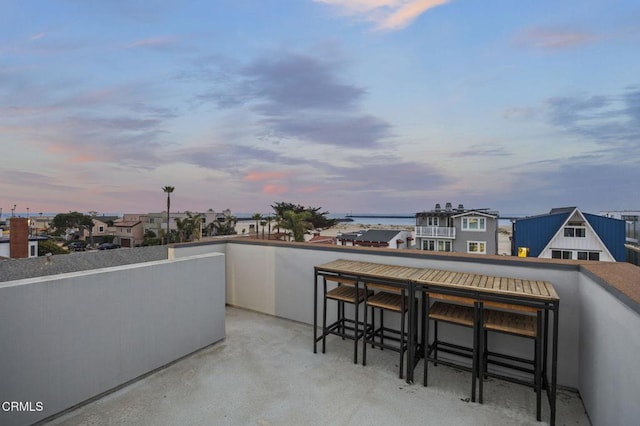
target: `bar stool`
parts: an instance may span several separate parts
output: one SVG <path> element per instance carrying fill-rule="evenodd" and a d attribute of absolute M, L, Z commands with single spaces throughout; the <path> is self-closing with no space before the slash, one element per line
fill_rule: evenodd
<path fill-rule="evenodd" d="M 364 321 L 359 321 L 359 304 L 364 301 L 367 292 L 364 288 L 360 288 L 357 280 L 350 278 L 334 276 L 323 276 L 323 323 L 322 346 L 322 353 L 326 352 L 326 336 L 330 334 L 339 336 L 343 339 L 349 339 L 354 341 L 354 363 L 357 364 L 358 348 L 358 342 L 365 334 L 369 327 L 366 323 L 366 316 Z M 327 325 L 327 300 L 333 300 L 337 301 L 337 320 L 331 324 Z M 345 314 L 345 303 L 350 304 L 354 306 L 354 318 L 347 318 Z M 338 286 L 327 291 L 327 281 L 337 282 Z M 374 294 L 370 290 L 369 294 Z"/>
<path fill-rule="evenodd" d="M 422 297 L 423 305 L 422 328 L 422 344 L 421 353 L 424 360 L 423 385 L 428 386 L 428 365 L 431 361 L 436 367 L 438 363 L 448 366 L 472 372 L 471 395 L 472 402 L 476 401 L 476 379 L 479 371 L 478 330 L 479 307 L 475 300 L 469 298 L 435 293 L 423 292 Z M 472 347 L 463 346 L 440 339 L 438 327 L 439 321 L 472 329 L 473 339 Z M 438 358 L 438 351 L 462 357 L 471 359 L 471 366 L 451 360 L 443 360 Z M 429 320 L 434 322 L 434 337 L 433 342 L 429 343 Z M 436 299 L 434 303 L 430 305 L 430 299 Z"/>
<path fill-rule="evenodd" d="M 406 294 L 406 289 L 389 285 L 369 283 L 365 283 L 365 315 L 364 320 L 367 324 L 367 308 L 371 308 L 372 318 L 371 327 L 363 339 L 363 358 L 362 365 L 366 365 L 367 346 L 369 343 L 373 347 L 378 347 L 382 350 L 387 349 L 399 352 L 400 357 L 399 366 L 399 378 L 403 379 L 404 365 L 404 357 L 409 345 L 409 337 L 407 323 L 407 315 L 409 311 L 409 298 Z M 384 311 L 396 312 L 400 314 L 400 330 L 389 328 L 384 325 Z M 379 309 L 379 327 L 375 328 L 375 309 Z M 379 292 L 372 295 L 374 289 Z M 390 345 L 388 341 L 396 342 Z"/>
<path fill-rule="evenodd" d="M 537 309 L 489 302 L 485 302 L 483 308 L 482 322 L 483 338 L 482 361 L 480 365 L 480 377 L 489 376 L 533 387 L 536 393 L 536 420 L 541 421 L 541 393 L 543 382 L 546 377 L 545 369 L 546 361 L 546 354 L 542 355 L 543 341 L 542 311 Z M 534 344 L 533 359 L 503 354 L 488 350 L 488 331 L 503 333 L 533 340 Z M 532 375 L 532 381 L 526 381 L 494 372 L 488 373 L 488 364 L 496 365 L 504 368 L 527 373 Z M 479 397 L 481 403 L 483 398 L 483 383 L 481 379 L 479 387 Z M 490 306 L 508 310 L 485 309 L 484 306 Z"/>

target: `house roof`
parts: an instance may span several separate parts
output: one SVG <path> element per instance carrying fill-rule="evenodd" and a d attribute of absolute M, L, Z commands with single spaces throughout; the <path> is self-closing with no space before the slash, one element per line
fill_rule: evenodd
<path fill-rule="evenodd" d="M 625 223 L 621 220 L 582 212 L 576 207 L 553 208 L 549 213 L 515 220 L 514 247 L 529 247 L 530 256 L 538 257 L 557 232 L 576 211 L 582 215 L 616 261 L 624 261 L 626 256 L 624 247 L 625 239 Z"/>
<path fill-rule="evenodd" d="M 481 216 L 493 218 L 497 218 L 498 216 L 497 212 L 493 212 L 474 210 L 469 210 L 462 213 L 459 213 L 451 216 L 455 218 L 465 216 Z"/>
<path fill-rule="evenodd" d="M 132 227 L 142 223 L 141 221 L 120 221 L 122 222 L 118 222 L 114 223 L 114 226 L 121 227 Z"/>
<path fill-rule="evenodd" d="M 121 218 L 118 216 L 106 216 L 102 215 L 104 216 L 97 216 L 92 218 L 95 220 L 97 220 L 103 222 L 113 221 L 114 222 Z"/>
<path fill-rule="evenodd" d="M 393 240 L 403 231 L 393 230 L 381 230 L 378 229 L 374 230 L 368 230 L 354 240 L 357 242 L 367 242 L 376 243 L 383 242 L 387 243 Z"/>
<path fill-rule="evenodd" d="M 330 244 L 335 245 L 337 240 L 336 237 L 317 235 L 313 237 L 307 242 L 311 243 Z"/>

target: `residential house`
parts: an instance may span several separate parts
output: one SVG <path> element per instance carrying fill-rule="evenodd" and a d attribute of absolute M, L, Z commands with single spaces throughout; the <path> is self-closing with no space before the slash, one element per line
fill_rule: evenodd
<path fill-rule="evenodd" d="M 451 203 L 447 202 L 444 209 L 438 203 L 433 210 L 416 213 L 416 247 L 421 250 L 448 252 L 456 252 L 482 254 L 498 254 L 498 213 L 487 209 L 465 209 L 461 203 L 454 209 Z"/>
<path fill-rule="evenodd" d="M 349 233 L 344 233 L 337 236 L 338 244 L 346 246 L 384 247 L 389 248 L 409 248 L 413 239 L 411 232 L 402 230 L 371 229 Z"/>
<path fill-rule="evenodd" d="M 118 216 L 107 216 L 103 215 L 101 216 L 97 216 L 93 218 L 93 227 L 91 235 L 95 244 L 100 244 L 98 243 L 104 242 L 105 237 L 108 236 L 115 235 L 115 228 L 114 223 L 120 219 Z M 84 234 L 84 238 L 86 241 L 89 237 L 87 231 Z"/>
<path fill-rule="evenodd" d="M 144 238 L 144 231 L 143 222 L 140 220 L 125 220 L 123 217 L 123 220 L 114 223 L 114 243 L 120 244 L 123 247 L 134 247 L 142 245 Z"/>
<path fill-rule="evenodd" d="M 140 219 L 143 223 L 144 232 L 151 231 L 158 237 L 165 234 L 167 229 L 167 212 L 160 212 L 148 213 L 144 215 L 140 215 Z M 216 212 L 210 209 L 205 212 L 200 213 L 196 212 L 191 212 L 192 217 L 199 213 L 202 217 L 202 225 L 203 233 L 205 233 L 211 223 L 217 221 L 224 221 L 227 217 L 231 216 L 231 212 L 228 208 L 220 212 Z M 182 220 L 187 217 L 187 212 L 171 212 L 169 220 L 169 231 L 177 231 L 176 219 Z"/>
<path fill-rule="evenodd" d="M 546 258 L 609 261 L 625 261 L 625 221 L 613 218 L 581 212 L 577 207 L 553 208 L 549 213 L 515 220 L 513 231 L 513 240 L 512 255 Z"/>
<path fill-rule="evenodd" d="M 599 214 L 603 216 L 620 219 L 625 221 L 626 237 L 626 242 L 629 244 L 640 245 L 640 211 L 635 210 L 626 210 L 614 211 L 608 210 L 610 211 L 603 211 Z"/>
<path fill-rule="evenodd" d="M 0 234 L 0 258 L 25 258 L 38 256 L 38 242 L 40 238 L 30 236 L 29 219 L 18 217 L 13 217 L 10 221 L 10 232 L 5 235 Z"/>

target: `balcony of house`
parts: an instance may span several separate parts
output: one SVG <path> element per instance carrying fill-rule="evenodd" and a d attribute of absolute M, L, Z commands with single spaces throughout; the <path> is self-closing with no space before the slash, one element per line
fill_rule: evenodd
<path fill-rule="evenodd" d="M 535 394 L 530 388 L 493 378 L 486 379 L 483 404 L 469 401 L 470 373 L 441 365 L 429 369 L 430 383 L 426 388 L 420 379 L 424 361 L 417 363 L 414 384 L 398 378 L 398 355 L 391 351 L 369 350 L 367 366 L 353 363 L 353 345 L 335 336 L 328 337 L 326 353 L 313 353 L 314 266 L 340 259 L 547 281 L 553 284 L 560 298 L 559 318 L 557 424 L 634 424 L 640 416 L 640 407 L 636 402 L 640 372 L 636 367 L 640 344 L 640 270 L 634 265 L 410 251 L 336 246 L 319 247 L 301 243 L 233 239 L 171 246 L 166 259 L 119 266 L 100 265 L 96 252 L 77 254 L 92 257 L 95 269 L 0 282 L 0 340 L 6 343 L 0 354 L 0 372 L 3 400 L 25 403 L 0 413 L 0 424 L 19 425 L 42 421 L 57 424 L 104 423 L 131 424 L 245 424 L 249 423 L 362 424 L 535 424 Z M 528 349 L 525 344 L 516 344 L 507 337 L 495 341 L 495 349 L 508 349 L 515 355 Z M 543 399 L 542 422 L 550 422 L 549 404 Z M 442 328 L 463 344 L 470 336 Z M 336 317 L 336 307 L 329 307 L 328 317 Z"/>
<path fill-rule="evenodd" d="M 442 238 L 455 239 L 456 235 L 456 227 L 424 226 L 416 226 L 415 228 L 416 238 Z"/>

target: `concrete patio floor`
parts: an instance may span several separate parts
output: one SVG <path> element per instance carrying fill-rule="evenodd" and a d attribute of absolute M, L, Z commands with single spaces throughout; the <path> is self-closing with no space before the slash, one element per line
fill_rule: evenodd
<path fill-rule="evenodd" d="M 513 425 L 542 424 L 535 420 L 535 394 L 530 388 L 494 379 L 485 382 L 485 404 L 469 403 L 470 373 L 442 366 L 431 368 L 429 387 L 422 387 L 422 361 L 416 370 L 416 383 L 410 386 L 398 378 L 398 354 L 391 351 L 369 350 L 367 367 L 352 364 L 352 343 L 333 336 L 328 338 L 327 353 L 312 354 L 312 326 L 227 306 L 225 339 L 125 387 L 48 422 L 52 425 L 291 425 L 393 425 L 397 424 L 478 425 Z M 590 425 L 579 394 L 560 388 L 557 400 L 557 424 Z M 549 411 L 546 396 L 543 400 L 542 423 L 548 423 Z"/>

